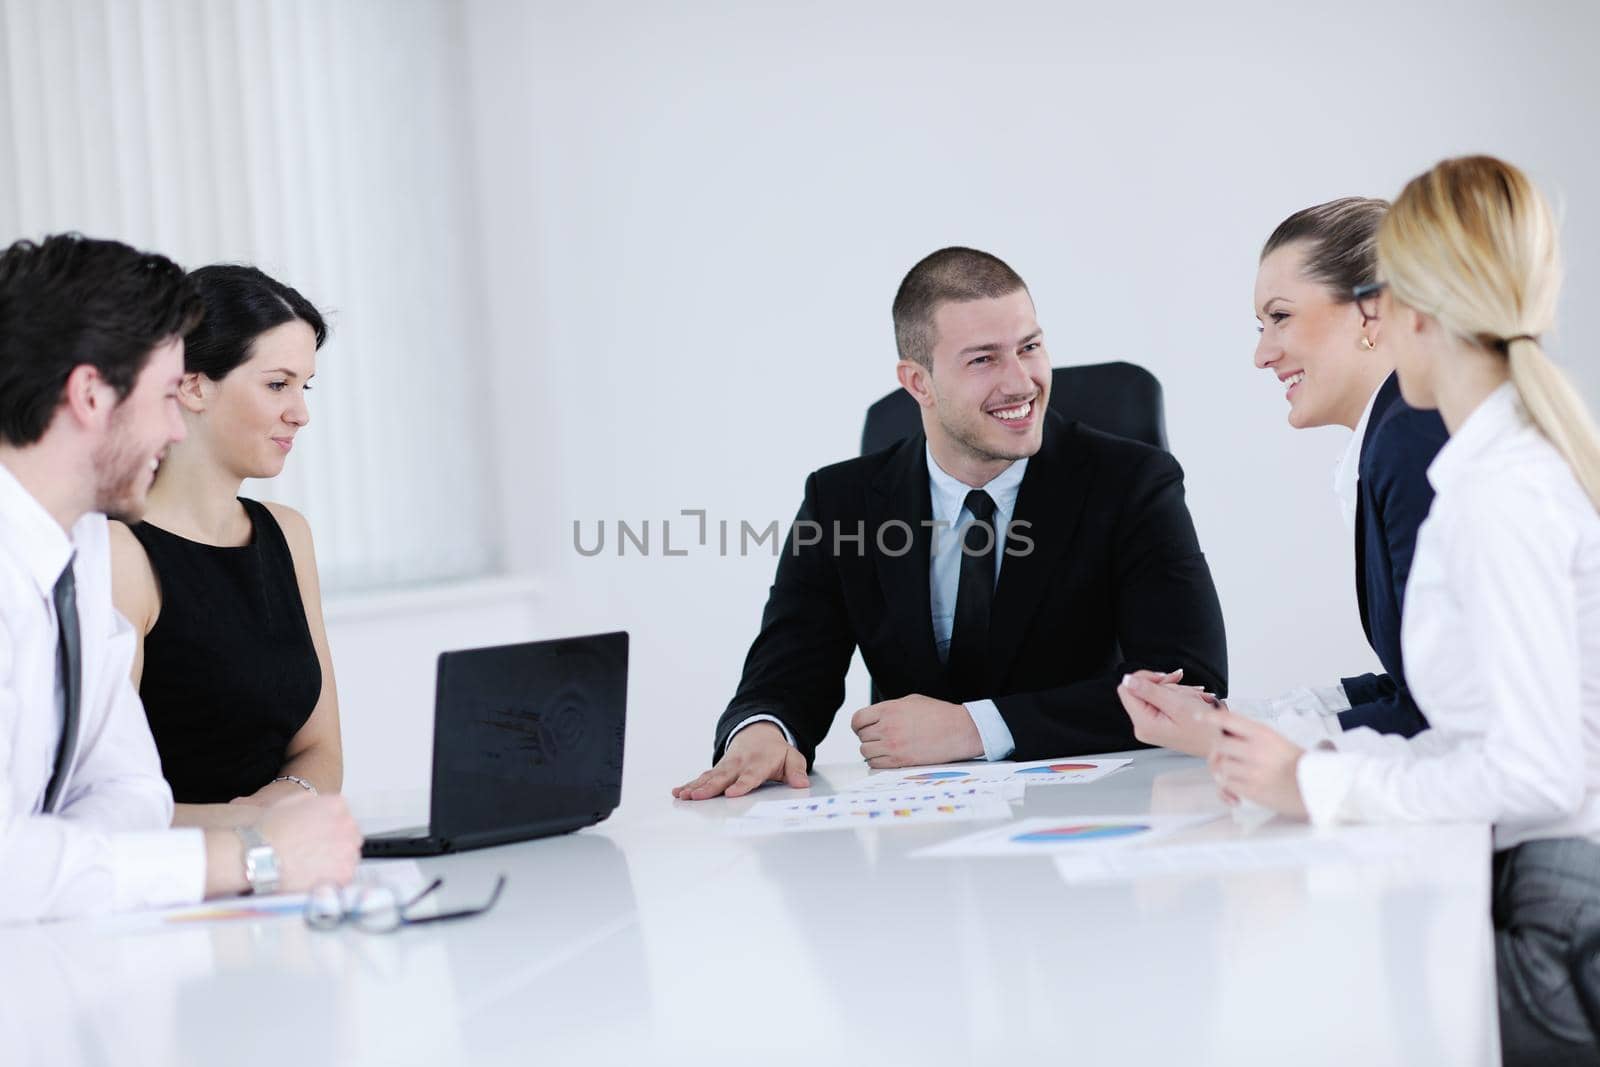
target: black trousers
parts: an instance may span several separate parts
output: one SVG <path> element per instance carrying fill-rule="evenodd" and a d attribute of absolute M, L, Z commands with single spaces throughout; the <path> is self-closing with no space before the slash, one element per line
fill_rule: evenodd
<path fill-rule="evenodd" d="M 1600 995 L 1600 959 L 1574 959 L 1574 948 L 1588 936 L 1600 930 L 1600 846 L 1584 837 L 1530 841 L 1494 855 L 1492 901 L 1502 1056 L 1505 1067 L 1577 1065 L 1600 1065 L 1600 1049 L 1577 982 L 1583 982 Z"/>

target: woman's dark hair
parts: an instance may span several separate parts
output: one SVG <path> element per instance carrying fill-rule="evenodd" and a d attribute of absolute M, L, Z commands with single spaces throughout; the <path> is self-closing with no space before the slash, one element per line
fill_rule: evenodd
<path fill-rule="evenodd" d="M 328 336 L 325 322 L 319 311 L 296 290 L 279 282 L 257 268 L 248 265 L 218 264 L 195 269 L 188 275 L 197 288 L 205 308 L 204 318 L 185 335 L 185 364 L 188 371 L 202 373 L 213 380 L 220 380 L 249 358 L 252 342 L 265 332 L 290 321 L 301 320 L 312 329 L 319 350 Z"/>
<path fill-rule="evenodd" d="M 1310 280 L 1325 285 L 1336 302 L 1347 303 L 1353 299 L 1352 289 L 1376 281 L 1377 266 L 1376 233 L 1389 207 L 1388 201 L 1376 198 L 1346 197 L 1297 211 L 1278 225 L 1261 251 L 1261 261 L 1278 248 L 1297 242 L 1307 243 L 1304 272 Z"/>
<path fill-rule="evenodd" d="M 165 341 L 187 333 L 201 317 L 203 304 L 181 267 L 161 255 L 141 252 L 123 243 L 68 233 L 49 236 L 38 243 L 20 239 L 0 253 L 0 440 L 21 448 L 41 439 L 60 404 L 68 377 L 78 365 L 91 365 L 125 399 L 154 349 Z"/>

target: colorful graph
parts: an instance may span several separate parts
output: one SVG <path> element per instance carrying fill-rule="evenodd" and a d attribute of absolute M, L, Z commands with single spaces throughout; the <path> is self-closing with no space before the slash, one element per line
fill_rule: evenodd
<path fill-rule="evenodd" d="M 1069 841 L 1114 838 L 1135 835 L 1151 830 L 1150 825 L 1125 823 L 1104 823 L 1100 824 L 1079 824 L 1041 829 L 1013 836 L 1011 841 L 1023 843 L 1051 843 Z"/>
<path fill-rule="evenodd" d="M 971 772 L 963 771 L 931 771 L 908 776 L 903 781 L 925 783 L 969 777 Z"/>
<path fill-rule="evenodd" d="M 1061 774 L 1098 770 L 1098 765 L 1090 763 L 1058 763 L 1046 765 L 1019 769 L 1016 773 L 1020 775 L 1038 775 Z"/>
<path fill-rule="evenodd" d="M 183 923 L 219 920 L 261 919 L 303 913 L 305 909 L 304 896 L 286 896 L 278 899 L 267 898 L 251 903 L 203 904 L 164 916 L 164 921 L 168 923 Z"/>
<path fill-rule="evenodd" d="M 794 817 L 803 819 L 805 814 L 811 814 L 825 821 L 840 819 L 861 819 L 871 821 L 885 818 L 909 819 L 931 810 L 943 815 L 954 815 L 968 810 L 969 804 L 959 803 L 940 805 L 929 808 L 920 806 L 884 808 L 858 808 L 847 810 L 816 811 L 812 808 Z M 224 917 L 247 917 L 247 912 L 240 908 L 238 916 L 230 914 Z M 218 917 L 214 914 L 207 917 Z"/>

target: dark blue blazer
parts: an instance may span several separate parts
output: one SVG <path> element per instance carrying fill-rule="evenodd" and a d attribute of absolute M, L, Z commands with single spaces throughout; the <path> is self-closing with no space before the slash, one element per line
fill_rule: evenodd
<path fill-rule="evenodd" d="M 1406 686 L 1401 647 L 1401 621 L 1404 595 L 1419 527 L 1430 508 L 1434 493 L 1425 472 L 1449 436 L 1438 413 L 1410 408 L 1401 397 L 1396 375 L 1391 374 L 1380 388 L 1364 435 L 1359 462 L 1359 490 L 1355 536 L 1356 585 L 1363 629 L 1386 672 L 1342 679 L 1351 708 L 1338 716 L 1344 729 L 1366 726 L 1381 732 L 1409 737 L 1429 727 L 1426 719 L 1413 701 Z"/>

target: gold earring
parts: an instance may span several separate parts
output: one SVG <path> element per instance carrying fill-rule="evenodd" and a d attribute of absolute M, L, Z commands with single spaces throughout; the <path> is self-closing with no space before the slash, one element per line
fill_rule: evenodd
<path fill-rule="evenodd" d="M 1371 351 L 1375 349 L 1374 343 L 1366 336 L 1362 336 L 1360 342 L 1362 348 L 1368 351 Z"/>

